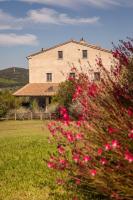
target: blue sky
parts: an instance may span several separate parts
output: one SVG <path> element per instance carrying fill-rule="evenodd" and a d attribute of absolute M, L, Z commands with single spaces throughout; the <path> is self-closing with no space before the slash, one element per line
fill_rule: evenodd
<path fill-rule="evenodd" d="M 117 44 L 119 39 L 126 39 L 126 36 L 133 37 L 133 28 L 132 24 L 133 16 L 133 0 L 0 0 L 0 68 L 10 67 L 14 66 L 21 67 L 27 67 L 27 63 L 26 56 L 43 48 L 41 47 L 46 48 L 73 38 L 79 41 L 82 36 L 87 41 L 92 44 L 96 44 L 106 48 L 112 49 L 111 41 Z"/>

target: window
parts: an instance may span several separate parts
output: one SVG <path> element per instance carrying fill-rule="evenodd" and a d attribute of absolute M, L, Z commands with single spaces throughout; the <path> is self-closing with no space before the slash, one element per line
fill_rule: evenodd
<path fill-rule="evenodd" d="M 46 73 L 46 81 L 48 82 L 52 82 L 52 73 Z"/>
<path fill-rule="evenodd" d="M 63 51 L 58 51 L 58 59 L 63 59 Z"/>
<path fill-rule="evenodd" d="M 69 75 L 70 78 L 75 78 L 75 73 L 71 72 Z"/>
<path fill-rule="evenodd" d="M 82 56 L 83 58 L 87 58 L 88 57 L 87 52 L 87 50 L 82 50 Z"/>
<path fill-rule="evenodd" d="M 94 72 L 94 81 L 100 81 L 100 72 Z"/>

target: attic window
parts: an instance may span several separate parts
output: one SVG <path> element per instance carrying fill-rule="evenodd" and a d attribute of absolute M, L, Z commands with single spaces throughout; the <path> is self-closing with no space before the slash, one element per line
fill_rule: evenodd
<path fill-rule="evenodd" d="M 100 81 L 100 72 L 94 72 L 94 81 Z"/>
<path fill-rule="evenodd" d="M 58 51 L 58 59 L 63 59 L 63 51 Z"/>
<path fill-rule="evenodd" d="M 52 73 L 46 73 L 46 81 L 48 82 L 52 82 Z"/>
<path fill-rule="evenodd" d="M 82 50 L 82 58 L 87 58 L 88 57 L 88 53 L 87 50 Z"/>

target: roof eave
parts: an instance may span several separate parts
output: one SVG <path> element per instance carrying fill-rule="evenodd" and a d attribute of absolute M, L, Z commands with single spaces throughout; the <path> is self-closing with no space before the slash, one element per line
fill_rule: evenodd
<path fill-rule="evenodd" d="M 52 47 L 45 49 L 45 50 L 34 53 L 28 56 L 27 57 L 28 61 L 30 59 L 32 59 L 32 57 L 45 52 L 50 50 L 64 45 L 72 42 L 73 43 L 79 44 L 83 46 L 89 47 L 95 49 L 103 51 L 110 53 L 112 53 L 111 50 L 105 49 L 99 46 L 97 46 L 85 43 L 81 43 L 77 41 L 72 39 L 73 40 L 66 41 L 68 42 L 61 43 Z"/>

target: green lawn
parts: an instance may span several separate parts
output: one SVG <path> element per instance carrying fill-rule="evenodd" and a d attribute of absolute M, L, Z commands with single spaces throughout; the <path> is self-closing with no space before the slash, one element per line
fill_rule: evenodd
<path fill-rule="evenodd" d="M 44 200 L 67 199 L 65 192 L 61 187 L 57 187 L 55 183 L 55 176 L 53 172 L 47 168 L 46 164 L 43 159 L 46 159 L 48 156 L 48 152 L 51 148 L 47 142 L 47 137 L 49 133 L 46 127 L 46 122 L 40 121 L 5 121 L 0 123 L 0 200 Z"/>
<path fill-rule="evenodd" d="M 47 166 L 44 160 L 48 158 L 48 152 L 52 150 L 54 151 L 54 146 L 48 145 L 47 139 L 49 132 L 46 125 L 47 122 L 39 121 L 32 121 L 6 121 L 0 122 L 0 200 L 68 200 L 73 198 L 68 197 L 67 192 L 60 186 L 56 184 L 57 173 L 47 168 Z M 94 191 L 90 190 L 89 197 L 83 198 L 89 200 L 103 200 L 103 198 L 94 195 Z M 58 178 L 60 178 L 59 175 L 58 173 Z"/>

